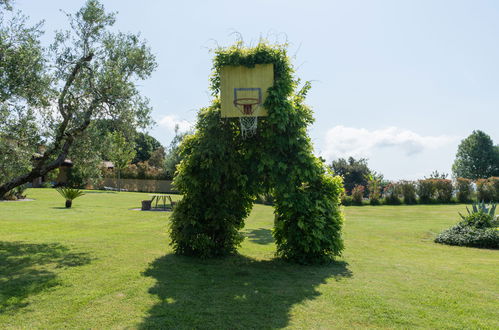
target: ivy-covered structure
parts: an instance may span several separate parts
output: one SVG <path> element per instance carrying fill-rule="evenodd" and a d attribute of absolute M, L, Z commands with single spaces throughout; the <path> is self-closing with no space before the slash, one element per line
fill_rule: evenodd
<path fill-rule="evenodd" d="M 184 196 L 173 212 L 170 231 L 174 250 L 179 254 L 211 257 L 234 253 L 243 239 L 240 231 L 244 225 L 244 219 L 249 215 L 256 195 L 270 191 L 275 199 L 275 224 L 273 232 L 277 247 L 277 256 L 299 263 L 319 263 L 329 261 L 344 249 L 341 233 L 343 218 L 340 208 L 340 195 L 343 190 L 342 177 L 332 175 L 320 159 L 313 155 L 312 143 L 307 134 L 307 126 L 313 122 L 312 111 L 303 103 L 310 87 L 308 83 L 298 90 L 298 83 L 284 45 L 271 45 L 262 42 L 257 47 L 247 48 L 239 43 L 231 47 L 218 49 L 215 54 L 211 88 L 214 99 L 210 107 L 200 109 L 194 134 L 186 137 L 181 146 L 183 160 L 178 167 L 174 183 Z M 243 140 L 237 118 L 220 118 L 220 70 L 225 65 L 253 67 L 257 64 L 274 64 L 274 86 L 270 88 L 264 105 L 268 112 L 268 116 L 259 118 L 257 135 Z"/>

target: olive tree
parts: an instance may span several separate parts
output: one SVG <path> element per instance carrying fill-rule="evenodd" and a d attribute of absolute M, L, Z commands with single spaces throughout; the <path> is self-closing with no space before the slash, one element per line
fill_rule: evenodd
<path fill-rule="evenodd" d="M 88 0 L 76 14 L 68 14 L 70 30 L 56 32 L 55 42 L 50 46 L 50 92 L 46 94 L 48 107 L 37 107 L 37 114 L 47 126 L 46 134 L 48 143 L 42 155 L 28 172 L 9 179 L 0 185 L 0 197 L 11 189 L 41 176 L 58 167 L 68 155 L 75 142 L 80 139 L 93 121 L 101 119 L 111 119 L 136 127 L 145 127 L 151 122 L 150 115 L 151 109 L 146 98 L 141 96 L 136 85 L 137 81 L 148 78 L 156 66 L 155 59 L 145 42 L 136 34 L 111 32 L 110 28 L 115 22 L 115 13 L 106 13 L 102 4 L 95 0 Z"/>

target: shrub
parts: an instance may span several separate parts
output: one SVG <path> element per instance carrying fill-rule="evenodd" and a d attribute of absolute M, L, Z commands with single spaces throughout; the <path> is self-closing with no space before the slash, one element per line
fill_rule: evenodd
<path fill-rule="evenodd" d="M 14 188 L 8 192 L 3 196 L 3 199 L 8 200 L 15 200 L 22 199 L 26 198 L 25 191 L 27 189 L 27 185 L 25 184 L 23 185 L 21 185 Z"/>
<path fill-rule="evenodd" d="M 457 178 L 455 183 L 456 195 L 458 202 L 463 203 L 468 203 L 472 200 L 473 184 L 472 180 L 464 178 Z"/>
<path fill-rule="evenodd" d="M 472 226 L 476 228 L 488 228 L 492 227 L 495 222 L 493 216 L 490 215 L 483 212 L 477 212 L 469 215 L 465 217 L 463 221 L 465 225 Z"/>
<path fill-rule="evenodd" d="M 361 185 L 357 185 L 352 189 L 352 193 L 351 195 L 353 204 L 358 205 L 362 205 L 365 188 L 365 187 Z"/>
<path fill-rule="evenodd" d="M 352 197 L 345 194 L 342 194 L 341 199 L 341 204 L 345 206 L 349 206 L 353 205 L 353 201 Z"/>
<path fill-rule="evenodd" d="M 392 205 L 397 205 L 401 204 L 401 201 L 399 197 L 399 189 L 397 184 L 395 183 L 390 183 L 389 185 L 385 187 L 384 192 L 384 196 L 385 204 Z"/>
<path fill-rule="evenodd" d="M 122 170 L 120 175 L 121 179 L 138 179 L 161 180 L 171 180 L 172 178 L 171 174 L 163 168 L 160 168 L 150 165 L 148 161 L 144 161 L 136 164 L 130 164 Z M 104 177 L 116 177 L 116 174 L 114 170 L 110 170 L 104 169 Z"/>
<path fill-rule="evenodd" d="M 370 205 L 380 205 L 381 192 L 382 176 L 379 175 L 375 173 L 374 174 L 370 174 L 367 176 L 368 182 L 369 201 Z"/>
<path fill-rule="evenodd" d="M 443 244 L 483 248 L 490 248 L 499 249 L 499 231 L 495 228 L 478 228 L 460 223 L 442 232 L 436 237 L 435 242 Z"/>
<path fill-rule="evenodd" d="M 417 188 L 417 194 L 419 198 L 419 202 L 424 204 L 425 203 L 432 203 L 435 192 L 435 186 L 433 182 L 433 179 L 423 179 L 418 181 Z"/>
<path fill-rule="evenodd" d="M 434 242 L 452 245 L 488 248 L 499 248 L 499 221 L 494 219 L 494 213 L 497 205 L 487 205 L 484 203 L 474 203 L 471 211 L 467 208 L 468 214 L 464 216 L 460 214 L 463 220 L 456 225 L 442 232 L 436 238 Z"/>
<path fill-rule="evenodd" d="M 73 200 L 83 195 L 85 194 L 81 191 L 81 190 L 73 188 L 63 187 L 59 187 L 61 188 L 56 188 L 56 189 L 60 194 L 62 197 L 66 199 L 65 207 L 67 208 L 71 208 Z"/>
<path fill-rule="evenodd" d="M 274 205 L 274 198 L 272 194 L 270 193 L 261 193 L 263 194 L 258 194 L 255 200 L 255 203 L 267 205 Z"/>
<path fill-rule="evenodd" d="M 415 204 L 417 203 L 416 190 L 416 186 L 415 182 L 411 181 L 400 181 L 398 184 L 398 188 L 403 197 L 403 199 L 405 204 Z"/>
<path fill-rule="evenodd" d="M 452 199 L 453 193 L 453 188 L 452 181 L 447 179 L 432 179 L 432 184 L 434 185 L 435 195 L 435 200 L 439 203 L 450 203 Z"/>
<path fill-rule="evenodd" d="M 493 201 L 499 201 L 499 177 L 493 177 L 486 179 L 480 179 L 476 181 L 477 191 L 477 199 L 480 201 L 492 202 Z"/>

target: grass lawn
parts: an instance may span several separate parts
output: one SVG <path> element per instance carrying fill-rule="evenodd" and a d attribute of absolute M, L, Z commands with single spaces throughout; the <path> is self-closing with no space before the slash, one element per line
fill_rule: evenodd
<path fill-rule="evenodd" d="M 458 221 L 457 211 L 465 209 L 461 205 L 346 207 L 345 234 L 346 248 L 343 257 L 336 263 L 325 266 L 301 266 L 284 263 L 273 259 L 274 246 L 271 234 L 273 208 L 256 204 L 244 230 L 247 237 L 238 256 L 213 260 L 200 260 L 172 255 L 167 232 L 169 213 L 133 211 L 147 195 L 138 193 L 124 193 L 91 191 L 74 201 L 72 209 L 64 209 L 64 200 L 53 189 L 32 189 L 27 192 L 31 202 L 0 202 L 0 328 L 211 328 L 215 329 L 282 328 L 415 328 L 499 328 L 499 250 L 492 250 L 444 246 L 433 243 L 434 235 Z"/>

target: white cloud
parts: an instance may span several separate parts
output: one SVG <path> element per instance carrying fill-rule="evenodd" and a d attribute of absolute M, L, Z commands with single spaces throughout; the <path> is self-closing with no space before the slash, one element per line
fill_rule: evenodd
<path fill-rule="evenodd" d="M 193 127 L 193 123 L 190 122 L 186 120 L 178 118 L 176 115 L 166 115 L 161 118 L 158 122 L 160 127 L 166 128 L 167 129 L 172 132 L 174 132 L 176 127 L 178 126 L 179 130 L 180 133 L 190 131 Z"/>
<path fill-rule="evenodd" d="M 402 153 L 409 156 L 428 150 L 437 149 L 445 146 L 453 142 L 457 138 L 448 135 L 430 136 L 422 136 L 412 131 L 394 127 L 390 127 L 373 131 L 363 128 L 358 128 L 339 126 L 335 126 L 327 131 L 325 139 L 325 147 L 322 156 L 329 160 L 336 159 L 340 157 L 369 157 L 377 150 L 390 148 L 394 153 L 395 158 L 397 153 Z"/>

